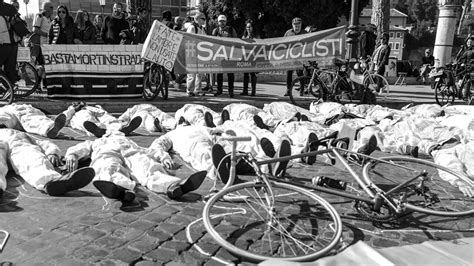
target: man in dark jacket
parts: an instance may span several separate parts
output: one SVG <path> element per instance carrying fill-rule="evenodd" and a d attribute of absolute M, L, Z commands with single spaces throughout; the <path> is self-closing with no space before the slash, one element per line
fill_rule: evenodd
<path fill-rule="evenodd" d="M 368 24 L 366 28 L 362 33 L 360 37 L 360 57 L 364 58 L 364 59 L 372 55 L 375 49 L 376 43 L 376 39 L 377 37 L 375 33 L 376 27 L 374 24 Z"/>
<path fill-rule="evenodd" d="M 292 28 L 287 31 L 286 32 L 284 36 L 285 37 L 298 35 L 306 33 L 306 32 L 302 30 L 302 19 L 298 17 L 295 17 L 292 21 Z M 286 80 L 287 90 L 284 96 L 289 96 L 291 86 L 293 79 L 293 70 L 288 70 L 287 72 L 287 76 Z M 300 69 L 296 71 L 298 77 L 303 75 L 303 71 L 304 70 Z"/>
<path fill-rule="evenodd" d="M 113 6 L 113 10 L 112 14 L 105 19 L 101 32 L 102 38 L 105 44 L 120 44 L 122 38 L 126 38 L 127 36 L 126 32 L 129 30 L 129 25 L 122 11 L 123 7 L 121 3 L 115 3 Z"/>
<path fill-rule="evenodd" d="M 148 12 L 145 8 L 141 7 L 140 6 L 137 10 L 137 14 L 138 16 L 137 20 L 132 26 L 133 39 L 132 44 L 140 44 L 144 43 L 148 34 L 149 29 L 148 24 L 146 20 L 147 14 L 148 16 Z"/>
<path fill-rule="evenodd" d="M 9 24 L 11 19 L 18 13 L 16 8 L 12 5 L 6 3 L 2 0 L 0 0 L 0 69 L 3 68 L 8 78 L 11 83 L 15 83 L 18 79 L 16 70 L 18 49 L 18 43 L 15 38 L 14 33 Z"/>

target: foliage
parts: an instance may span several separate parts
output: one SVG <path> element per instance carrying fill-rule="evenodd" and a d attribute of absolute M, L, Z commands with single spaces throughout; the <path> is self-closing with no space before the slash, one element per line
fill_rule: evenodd
<path fill-rule="evenodd" d="M 243 32 L 246 19 L 252 19 L 255 23 L 256 28 L 262 37 L 274 37 L 283 36 L 286 31 L 291 28 L 291 22 L 294 17 L 301 17 L 303 21 L 303 28 L 307 25 L 314 25 L 319 29 L 325 29 L 335 27 L 338 23 L 341 16 L 349 17 L 351 0 L 309 0 L 305 1 L 297 0 L 216 0 L 200 3 L 200 10 L 211 20 L 210 27 L 215 27 L 215 21 L 219 14 L 225 14 L 229 25 L 235 28 L 240 35 Z M 368 0 L 359 0 L 359 12 L 368 2 Z"/>

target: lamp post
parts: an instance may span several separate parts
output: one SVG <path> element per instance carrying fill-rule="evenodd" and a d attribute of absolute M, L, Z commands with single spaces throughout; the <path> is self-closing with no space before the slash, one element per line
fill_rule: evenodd
<path fill-rule="evenodd" d="M 350 59 L 351 62 L 355 62 L 357 58 L 358 46 L 357 47 L 358 42 L 358 38 L 360 34 L 358 30 L 360 28 L 358 27 L 359 21 L 359 15 L 358 8 L 359 0 L 351 0 L 350 26 L 348 27 L 349 31 L 346 33 L 348 46 L 348 51 L 347 55 L 348 59 Z"/>
<path fill-rule="evenodd" d="M 102 19 L 104 19 L 103 17 L 104 13 L 104 9 L 106 4 L 106 0 L 99 0 L 99 3 L 101 7 L 101 15 Z"/>

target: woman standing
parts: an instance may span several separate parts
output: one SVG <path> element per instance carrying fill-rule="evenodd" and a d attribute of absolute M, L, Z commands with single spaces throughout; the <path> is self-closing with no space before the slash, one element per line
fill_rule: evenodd
<path fill-rule="evenodd" d="M 96 15 L 94 18 L 93 24 L 94 24 L 96 32 L 96 44 L 104 44 L 103 39 L 102 41 L 101 31 L 103 23 L 103 19 L 101 15 Z"/>
<path fill-rule="evenodd" d="M 82 42 L 78 39 L 77 29 L 74 24 L 74 20 L 69 14 L 67 7 L 63 5 L 59 5 L 57 9 L 57 17 L 53 21 L 50 28 L 49 35 L 49 44 L 81 44 Z"/>
<path fill-rule="evenodd" d="M 242 93 L 239 94 L 242 95 L 248 96 L 248 87 L 249 79 L 250 79 L 252 90 L 250 96 L 255 96 L 256 92 L 256 85 L 257 81 L 256 72 L 251 72 L 253 73 L 244 73 L 243 89 Z M 242 39 L 252 40 L 259 37 L 256 36 L 253 24 L 254 24 L 252 20 L 247 20 L 246 23 L 246 27 L 243 34 Z"/>
<path fill-rule="evenodd" d="M 89 15 L 86 11 L 82 10 L 78 10 L 76 16 L 75 21 L 75 25 L 77 29 L 79 40 L 84 44 L 95 44 L 96 42 L 96 29 L 95 27 L 89 19 Z"/>

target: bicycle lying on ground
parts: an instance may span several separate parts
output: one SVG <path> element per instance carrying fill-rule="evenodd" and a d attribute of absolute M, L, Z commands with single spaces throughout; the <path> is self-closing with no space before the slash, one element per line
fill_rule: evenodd
<path fill-rule="evenodd" d="M 233 142 L 233 149 L 231 155 L 230 177 L 225 187 L 207 201 L 203 211 L 203 219 L 206 230 L 217 243 L 233 254 L 254 262 L 272 259 L 291 261 L 309 261 L 314 260 L 328 253 L 338 244 L 342 234 L 342 224 L 340 216 L 332 205 L 314 191 L 322 192 L 354 200 L 354 207 L 361 216 L 372 221 L 381 222 L 393 220 L 410 211 L 415 211 L 434 215 L 456 217 L 474 214 L 474 203 L 472 199 L 462 195 L 458 189 L 443 180 L 439 176 L 455 178 L 459 181 L 473 187 L 474 182 L 467 177 L 428 161 L 400 156 L 377 158 L 346 151 L 344 142 L 334 141 L 327 145 L 327 149 L 269 160 L 259 161 L 249 154 L 236 152 L 236 141 L 249 141 L 251 137 L 230 137 L 224 139 Z M 281 162 L 302 157 L 325 154 L 342 165 L 356 181 L 359 187 L 351 189 L 359 193 L 350 193 L 342 190 L 346 187 L 340 183 L 332 184 L 327 187 L 316 185 L 307 185 L 273 177 L 262 172 L 260 168 L 263 165 Z M 234 184 L 237 160 L 244 160 L 252 166 L 256 174 L 252 181 Z M 349 164 L 356 164 L 362 167 L 362 178 L 357 174 Z M 386 168 L 395 169 L 390 177 L 385 174 Z"/>
<path fill-rule="evenodd" d="M 145 63 L 145 67 L 143 83 L 143 98 L 149 101 L 154 100 L 157 96 L 161 94 L 161 99 L 165 101 L 168 97 L 169 77 L 169 73 L 164 67 L 159 65 L 155 63 L 150 62 L 146 64 Z"/>
<path fill-rule="evenodd" d="M 439 68 L 435 73 L 430 73 L 430 77 L 435 79 L 435 83 L 434 87 L 435 91 L 435 98 L 437 103 L 442 106 L 448 104 L 454 103 L 456 97 L 470 105 L 474 96 L 471 75 L 473 71 L 471 67 L 467 67 L 463 64 L 448 64 L 443 68 Z M 462 94 L 465 89 L 466 91 L 465 95 Z"/>

